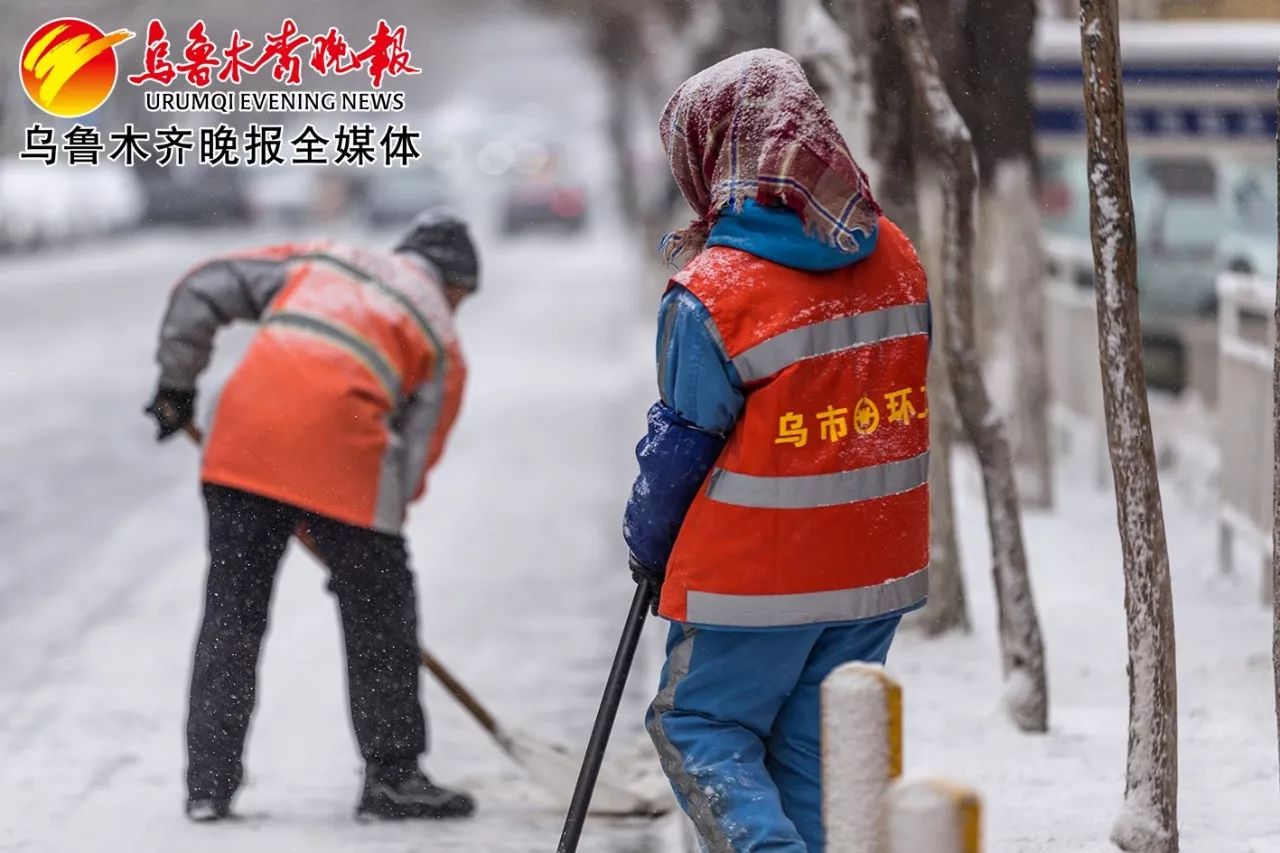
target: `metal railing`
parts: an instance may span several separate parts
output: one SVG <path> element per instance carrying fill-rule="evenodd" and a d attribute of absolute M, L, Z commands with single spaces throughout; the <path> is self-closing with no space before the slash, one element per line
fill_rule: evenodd
<path fill-rule="evenodd" d="M 1088 243 L 1051 238 L 1045 243 L 1051 267 L 1046 296 L 1045 344 L 1050 386 L 1051 414 L 1059 443 L 1069 446 L 1074 439 L 1082 438 L 1086 444 L 1085 450 L 1098 483 L 1105 483 L 1108 472 L 1105 418 L 1098 356 L 1095 296 L 1092 286 L 1092 252 Z"/>
<path fill-rule="evenodd" d="M 1218 430 L 1220 507 L 1219 520 L 1221 570 L 1233 571 L 1235 542 L 1245 544 L 1263 564 L 1264 588 L 1270 578 L 1271 532 L 1274 524 L 1272 498 L 1274 413 L 1273 408 L 1274 288 L 1270 283 L 1248 275 L 1225 273 L 1219 276 L 1217 287 L 1219 311 L 1219 401 Z"/>

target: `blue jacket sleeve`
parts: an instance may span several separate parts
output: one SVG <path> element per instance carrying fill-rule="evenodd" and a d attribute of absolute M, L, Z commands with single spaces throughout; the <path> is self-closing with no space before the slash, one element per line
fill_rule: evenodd
<path fill-rule="evenodd" d="M 624 536 L 634 558 L 644 566 L 657 570 L 664 569 L 688 509 L 724 445 L 725 437 L 700 429 L 684 420 L 665 404 L 658 402 L 650 410 L 648 416 L 648 432 L 636 447 L 636 454 L 640 469 L 625 511 Z"/>
<path fill-rule="evenodd" d="M 640 470 L 627 505 L 624 522 L 624 536 L 635 559 L 650 569 L 663 570 L 689 507 L 720 452 L 743 407 L 742 383 L 723 349 L 706 307 L 687 289 L 675 286 L 664 297 L 659 311 L 657 348 L 658 380 L 661 399 L 649 412 L 647 434 L 636 447 Z"/>
<path fill-rule="evenodd" d="M 706 307 L 687 289 L 677 286 L 668 291 L 660 306 L 657 347 L 658 380 L 662 402 L 684 421 L 704 430 L 725 434 L 732 429 L 744 405 L 741 380 L 724 350 Z"/>

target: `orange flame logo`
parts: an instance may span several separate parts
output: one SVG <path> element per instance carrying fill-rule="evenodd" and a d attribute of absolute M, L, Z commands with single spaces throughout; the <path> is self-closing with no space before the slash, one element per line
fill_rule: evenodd
<path fill-rule="evenodd" d="M 114 47 L 136 35 L 124 28 L 106 35 L 92 23 L 78 18 L 62 18 L 48 21 L 33 32 L 26 42 L 20 57 L 20 73 L 24 89 L 34 104 L 51 115 L 68 118 L 86 115 L 104 103 L 114 87 L 118 70 Z"/>

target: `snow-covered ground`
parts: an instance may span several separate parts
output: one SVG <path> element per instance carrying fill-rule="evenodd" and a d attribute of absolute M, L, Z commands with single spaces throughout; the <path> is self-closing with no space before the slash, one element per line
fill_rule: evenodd
<path fill-rule="evenodd" d="M 1098 489 L 1089 460 L 1066 458 L 1059 462 L 1058 510 L 1024 515 L 1029 560 L 1046 644 L 1051 706 L 1051 733 L 1036 737 L 1018 734 L 998 710 L 999 664 L 985 522 L 977 469 L 970 459 L 961 460 L 957 474 L 958 518 L 975 633 L 930 642 L 907 634 L 896 644 L 889 666 L 904 684 L 906 773 L 956 778 L 977 786 L 986 801 L 988 850 L 1088 853 L 1115 850 L 1106 840 L 1123 792 L 1127 713 L 1126 649 L 1122 570 L 1112 491 Z M 1162 476 L 1174 589 L 1179 681 L 1180 815 L 1184 852 L 1280 851 L 1280 810 L 1277 806 L 1277 759 L 1270 656 L 1270 611 L 1257 602 L 1258 579 L 1244 567 L 1231 579 L 1217 573 L 1215 523 L 1200 494 L 1183 494 Z"/>
<path fill-rule="evenodd" d="M 213 253 L 287 235 L 249 231 L 147 232 L 59 252 L 0 260 L 0 845 L 0 851 L 140 851 L 544 851 L 553 849 L 562 820 L 449 697 L 423 676 L 434 741 L 426 767 L 443 782 L 472 787 L 481 803 L 475 820 L 448 824 L 360 825 L 352 819 L 360 768 L 347 716 L 338 624 L 321 569 L 305 554 L 290 552 L 279 579 L 237 823 L 193 827 L 181 815 L 186 680 L 203 590 L 203 528 L 194 449 L 179 441 L 157 448 L 140 410 L 151 390 L 154 331 L 171 283 L 187 266 Z M 482 230 L 485 292 L 464 308 L 459 321 L 472 368 L 467 401 L 450 448 L 408 530 L 419 587 L 422 639 L 512 727 L 578 747 L 585 741 L 631 591 L 618 527 L 633 465 L 630 455 L 653 392 L 650 311 L 661 281 L 631 240 L 605 223 L 578 240 L 537 236 L 501 243 Z M 1026 517 L 1026 537 L 1048 655 L 1052 731 L 1043 737 L 1019 735 L 999 711 L 1000 679 L 982 493 L 971 460 L 957 461 L 958 512 L 975 633 L 934 641 L 904 632 L 889 659 L 906 692 L 906 772 L 942 774 L 975 784 L 985 797 L 987 850 L 999 853 L 1088 853 L 1113 849 L 1105 841 L 1123 791 L 1127 704 L 1122 576 L 1111 492 L 1096 488 L 1093 460 L 1078 452 L 1060 464 L 1058 510 Z M 1255 560 L 1230 579 L 1217 574 L 1212 494 L 1204 490 L 1198 459 L 1163 478 L 1175 588 L 1180 687 L 1183 849 L 1195 853 L 1280 851 L 1275 730 L 1271 701 L 1269 615 L 1256 600 Z M 499 37 L 488 24 L 458 36 L 456 50 L 483 41 L 486 73 L 504 86 L 535 41 L 542 55 L 564 55 L 554 91 L 577 79 L 594 96 L 583 62 L 519 22 Z M 652 764 L 641 728 L 641 713 L 656 684 L 662 630 L 651 624 L 619 721 L 613 752 Z M 676 853 L 679 821 L 591 822 L 582 850 L 612 853 Z M 1156 433 L 1184 428 L 1177 407 L 1161 409 Z M 242 330 L 223 341 L 222 372 L 246 337 Z M 467 102 L 484 83 L 459 77 L 455 102 Z"/>
<path fill-rule="evenodd" d="M 291 553 L 283 569 L 261 673 L 262 687 L 248 757 L 249 783 L 238 801 L 245 820 L 221 827 L 193 827 L 181 817 L 182 722 L 189 655 L 201 601 L 203 529 L 195 482 L 196 451 L 180 441 L 156 448 L 139 409 L 154 378 L 148 355 L 168 284 L 192 260 L 190 236 L 174 233 L 53 260 L 26 259 L 3 267 L 0 312 L 28 321 L 4 335 L 0 356 L 13 369 L 0 387 L 5 413 L 0 459 L 16 483 L 0 521 L 4 546 L 0 624 L 0 850 L 322 850 L 327 849 L 528 850 L 554 847 L 562 814 L 544 803 L 484 735 L 433 683 L 426 690 L 433 729 L 432 774 L 476 790 L 482 808 L 476 820 L 458 824 L 365 826 L 351 820 L 360 768 L 347 722 L 338 627 L 320 569 L 305 554 Z M 486 255 L 485 290 L 459 318 L 472 369 L 465 413 L 424 505 L 412 517 L 409 534 L 419 578 L 423 640 L 511 726 L 567 743 L 584 743 L 631 588 L 618 531 L 632 444 L 642 425 L 648 371 L 634 307 L 639 265 L 616 234 L 584 240 L 534 239 L 494 247 Z M 584 850 L 662 851 L 671 822 L 593 824 Z M 615 746 L 624 753 L 641 737 L 640 715 L 660 663 L 651 644 L 642 653 Z M 202 235 L 202 252 L 248 240 L 247 234 Z M 82 288 L 74 279 L 82 267 L 98 271 Z M 57 310 L 40 310 L 50 293 L 61 293 Z"/>
<path fill-rule="evenodd" d="M 192 234 L 159 232 L 55 257 L 35 256 L 0 263 L 0 365 L 0 468 L 7 473 L 0 520 L 0 849 L 31 851 L 134 850 L 548 850 L 561 820 L 448 697 L 424 680 L 434 734 L 428 768 L 442 780 L 475 788 L 482 807 L 476 820 L 453 824 L 359 826 L 351 818 L 360 767 L 347 722 L 337 622 L 318 567 L 304 554 L 291 553 L 281 574 L 248 759 L 250 780 L 238 803 L 245 819 L 223 826 L 191 826 L 180 816 L 184 690 L 201 595 L 203 535 L 193 449 L 178 441 L 157 449 L 138 410 L 150 390 L 152 338 L 170 281 L 194 258 Z M 460 323 L 473 368 L 468 400 L 448 454 L 408 529 L 419 578 L 422 637 L 511 726 L 577 746 L 584 742 L 630 591 L 617 524 L 633 465 L 629 455 L 652 391 L 648 317 L 635 309 L 653 271 L 621 236 L 603 225 L 581 240 L 536 237 L 486 245 L 486 292 L 464 308 Z M 1053 732 L 1040 738 L 1018 735 L 998 710 L 999 676 L 980 486 L 969 459 L 958 463 L 959 513 L 976 633 L 937 642 L 903 634 L 889 661 L 906 690 L 906 763 L 908 774 L 938 773 L 975 783 L 986 798 L 989 851 L 1101 851 L 1122 793 L 1127 704 L 1121 571 L 1110 492 L 1097 490 L 1090 466 L 1068 458 L 1062 466 L 1058 511 L 1027 517 L 1027 538 L 1049 656 Z M 1167 485 L 1165 494 L 1177 605 L 1185 851 L 1273 851 L 1280 831 L 1269 671 L 1269 618 L 1244 567 L 1235 581 L 1216 574 L 1213 520 L 1203 498 Z M 674 852 L 680 828 L 670 820 L 592 823 L 583 850 Z M 655 681 L 661 632 L 651 627 L 620 721 L 617 752 L 643 754 L 640 714 Z M 217 232 L 198 236 L 199 255 L 273 235 Z"/>

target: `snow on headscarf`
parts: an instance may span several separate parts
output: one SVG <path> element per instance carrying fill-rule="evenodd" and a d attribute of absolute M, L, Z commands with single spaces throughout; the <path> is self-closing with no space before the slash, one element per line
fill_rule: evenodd
<path fill-rule="evenodd" d="M 793 57 L 774 49 L 758 49 L 737 54 L 696 74 L 677 88 L 664 110 L 658 126 L 675 181 L 697 217 L 688 227 L 665 236 L 661 250 L 668 263 L 681 263 L 701 251 L 719 211 L 728 204 L 738 211 L 749 197 L 764 205 L 783 205 L 799 213 L 808 231 L 829 245 L 852 251 L 857 249 L 857 235 L 870 235 L 881 213 L 864 172 L 858 167 L 832 118 Z"/>

